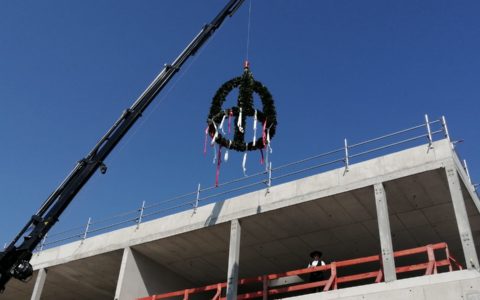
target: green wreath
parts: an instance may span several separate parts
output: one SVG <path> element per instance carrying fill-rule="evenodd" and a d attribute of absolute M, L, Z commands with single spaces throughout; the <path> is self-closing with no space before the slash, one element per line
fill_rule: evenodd
<path fill-rule="evenodd" d="M 220 132 L 218 128 L 224 116 L 227 118 L 230 116 L 238 119 L 241 107 L 242 115 L 241 125 L 245 127 L 246 118 L 255 116 L 255 110 L 253 106 L 253 93 L 257 93 L 262 101 L 263 107 L 263 111 L 256 110 L 257 119 L 262 125 L 266 122 L 265 126 L 269 133 L 270 139 L 275 135 L 277 122 L 276 117 L 276 112 L 272 96 L 268 89 L 260 82 L 253 79 L 253 76 L 247 66 L 242 76 L 237 77 L 226 82 L 219 88 L 214 96 L 207 121 L 208 125 L 208 132 L 212 138 L 217 133 L 215 142 L 224 147 L 241 152 L 265 148 L 268 143 L 262 136 L 256 140 L 254 145 L 253 141 L 248 143 L 244 142 L 244 133 L 236 125 L 233 140 L 226 139 Z M 234 88 L 239 88 L 238 106 L 222 110 L 222 106 L 225 101 L 227 96 Z"/>

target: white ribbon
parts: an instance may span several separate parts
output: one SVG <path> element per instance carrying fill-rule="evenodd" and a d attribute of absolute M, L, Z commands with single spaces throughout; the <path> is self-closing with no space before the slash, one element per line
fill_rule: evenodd
<path fill-rule="evenodd" d="M 268 148 L 271 154 L 273 151 L 273 150 L 270 145 L 270 127 L 267 131 L 267 142 Z"/>
<path fill-rule="evenodd" d="M 256 138 L 257 122 L 257 110 L 255 110 L 254 116 L 253 133 L 253 146 L 257 145 L 256 144 L 256 139 L 258 138 Z"/>
<path fill-rule="evenodd" d="M 211 143 L 212 147 L 214 145 L 217 138 L 218 138 L 218 133 L 219 135 L 218 130 L 216 124 L 213 120 L 212 123 L 214 125 L 215 131 L 214 137 L 212 139 Z"/>
<path fill-rule="evenodd" d="M 242 133 L 244 132 L 244 128 L 242 126 L 242 109 L 240 106 L 239 111 L 239 115 L 238 119 L 237 124 L 238 127 L 240 132 Z"/>
<path fill-rule="evenodd" d="M 244 176 L 247 176 L 246 171 L 246 164 L 247 156 L 247 152 L 245 152 L 244 155 L 242 165 Z"/>
<path fill-rule="evenodd" d="M 231 146 L 232 142 L 230 139 L 228 147 L 224 155 L 224 161 L 227 162 L 229 157 L 229 150 Z"/>
<path fill-rule="evenodd" d="M 220 129 L 225 136 L 225 132 L 223 128 L 224 122 L 226 118 L 226 115 L 223 115 L 220 125 L 219 124 Z"/>

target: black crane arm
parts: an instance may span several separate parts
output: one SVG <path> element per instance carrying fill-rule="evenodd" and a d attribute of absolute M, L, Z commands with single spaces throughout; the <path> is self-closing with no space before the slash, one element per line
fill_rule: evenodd
<path fill-rule="evenodd" d="M 6 283 L 13 277 L 20 280 L 24 280 L 31 276 L 33 270 L 29 262 L 34 250 L 71 202 L 75 196 L 99 167 L 102 174 L 107 170 L 103 162 L 109 154 L 138 119 L 144 111 L 190 56 L 194 55 L 208 39 L 221 25 L 227 16 L 232 16 L 245 0 L 230 0 L 218 15 L 214 18 L 212 22 L 204 26 L 191 42 L 171 64 L 165 66 L 161 72 L 131 106 L 123 112 L 121 116 L 95 146 L 86 157 L 79 161 L 71 172 L 60 185 L 47 199 L 14 239 L 0 254 L 0 291 L 4 291 Z"/>

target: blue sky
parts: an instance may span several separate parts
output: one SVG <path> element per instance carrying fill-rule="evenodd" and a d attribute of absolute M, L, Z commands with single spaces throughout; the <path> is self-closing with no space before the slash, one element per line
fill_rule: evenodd
<path fill-rule="evenodd" d="M 274 140 L 272 161 L 277 165 L 341 147 L 345 138 L 357 142 L 422 123 L 425 112 L 433 119 L 446 115 L 453 139 L 463 139 L 457 150 L 468 161 L 473 181 L 480 182 L 480 145 L 477 120 L 480 112 L 480 26 L 478 1 L 295 1 L 291 0 L 261 1 L 252 0 L 249 58 L 254 77 L 268 86 L 276 101 L 279 126 Z M 69 172 L 153 79 L 165 63 L 171 62 L 202 27 L 214 17 L 226 1 L 215 0 L 195 1 L 180 0 L 148 1 L 4 1 L 0 10 L 0 138 L 2 142 L 0 178 L 0 243 L 9 241 Z M 138 207 L 143 200 L 149 203 L 194 190 L 199 182 L 205 187 L 214 184 L 215 169 L 210 151 L 206 157 L 202 154 L 205 123 L 212 96 L 222 83 L 241 74 L 246 53 L 248 0 L 242 8 L 220 28 L 204 48 L 189 61 L 107 160 L 109 169 L 106 175 L 95 175 L 80 193 L 56 227 L 67 228 L 85 223 L 88 217 L 101 218 Z M 231 160 L 222 166 L 221 181 L 242 176 L 241 155 L 230 153 Z M 258 153 L 253 153 L 248 160 L 249 173 L 260 170 Z"/>

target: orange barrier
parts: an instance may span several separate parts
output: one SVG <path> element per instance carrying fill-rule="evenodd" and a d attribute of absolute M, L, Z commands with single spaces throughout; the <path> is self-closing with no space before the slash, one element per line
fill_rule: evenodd
<path fill-rule="evenodd" d="M 376 262 L 381 264 L 381 259 L 380 254 L 366 257 L 334 262 L 327 265 L 311 268 L 307 268 L 280 273 L 265 275 L 243 279 L 239 279 L 238 286 L 254 283 L 262 283 L 262 290 L 258 291 L 241 294 L 237 295 L 238 300 L 244 299 L 259 298 L 261 297 L 265 299 L 270 295 L 276 295 L 286 293 L 323 287 L 323 291 L 334 290 L 338 288 L 338 284 L 368 279 L 375 279 L 374 282 L 377 283 L 383 281 L 383 272 L 381 266 L 378 271 L 367 272 L 359 274 L 343 276 L 338 276 L 338 269 L 363 264 Z M 411 265 L 396 267 L 397 274 L 422 270 L 425 270 L 425 275 L 437 274 L 439 267 L 448 267 L 448 271 L 453 271 L 454 268 L 461 270 L 463 269 L 456 259 L 451 256 L 446 243 L 439 243 L 430 245 L 404 250 L 394 252 L 394 258 L 426 253 L 428 258 L 428 262 Z M 189 295 L 212 291 L 216 291 L 212 300 L 225 300 L 226 298 L 221 295 L 223 289 L 227 286 L 226 282 L 188 289 L 140 298 L 137 300 L 154 300 L 178 297 L 183 297 L 184 300 L 188 300 Z M 328 279 L 320 281 L 296 284 L 278 288 L 269 288 L 269 281 L 289 276 L 307 274 L 320 271 L 329 271 L 330 275 Z M 435 255 L 435 250 L 445 250 L 445 258 L 440 260 L 436 260 Z"/>

